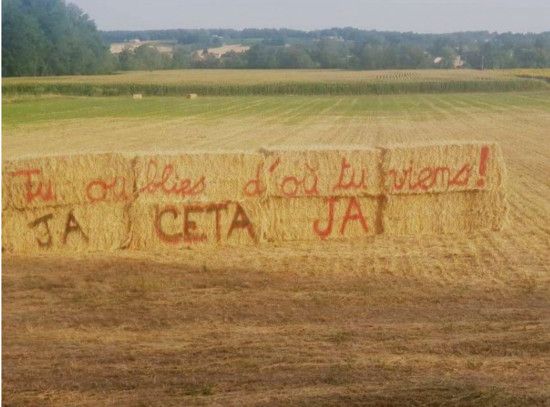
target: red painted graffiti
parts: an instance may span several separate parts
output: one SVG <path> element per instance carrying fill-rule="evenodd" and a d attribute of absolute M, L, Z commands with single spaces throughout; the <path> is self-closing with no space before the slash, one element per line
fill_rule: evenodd
<path fill-rule="evenodd" d="M 262 180 L 262 173 L 264 167 L 262 162 L 257 165 L 255 177 L 246 182 L 243 189 L 243 195 L 250 197 L 258 197 L 262 195 L 267 189 Z M 269 175 L 273 173 L 279 165 L 281 161 L 279 156 L 268 168 Z"/>
<path fill-rule="evenodd" d="M 489 154 L 490 150 L 488 146 L 483 146 L 480 153 L 479 173 L 479 177 L 480 177 L 477 182 L 477 186 L 481 188 L 485 186 L 485 178 L 487 170 L 487 165 L 489 158 Z"/>
<path fill-rule="evenodd" d="M 228 211 L 230 204 L 226 203 L 215 203 L 211 204 L 199 205 L 195 204 L 178 207 L 172 205 L 161 207 L 157 206 L 155 215 L 154 226 L 157 235 L 161 241 L 172 244 L 204 242 L 208 240 L 208 229 L 203 222 L 202 229 L 198 223 L 197 218 L 192 218 L 195 214 L 203 214 L 214 215 L 215 227 L 214 233 L 216 241 L 221 241 L 222 237 L 222 212 Z M 228 240 L 239 229 L 244 229 L 252 240 L 256 241 L 257 239 L 253 225 L 245 211 L 240 204 L 235 203 L 235 210 L 229 227 L 225 236 Z M 167 232 L 163 221 L 171 221 L 172 229 L 178 231 L 174 233 Z M 182 218 L 181 225 L 177 222 L 180 217 Z M 209 225 L 212 223 L 205 222 Z M 204 221 L 204 217 L 200 219 Z"/>
<path fill-rule="evenodd" d="M 227 236 L 228 240 L 230 238 L 234 230 L 239 229 L 245 229 L 252 240 L 256 242 L 256 235 L 252 224 L 249 218 L 243 208 L 237 202 L 236 206 L 236 210 L 229 228 Z"/>
<path fill-rule="evenodd" d="M 390 169 L 385 176 L 390 180 L 390 192 L 401 191 L 427 191 L 437 187 L 445 189 L 454 186 L 466 186 L 469 182 L 472 170 L 472 166 L 467 163 L 458 169 L 452 169 L 447 166 L 432 167 L 428 166 L 416 171 L 414 167 L 414 163 L 411 161 L 410 166 L 401 170 Z"/>
<path fill-rule="evenodd" d="M 246 182 L 243 188 L 243 195 L 250 197 L 257 197 L 262 195 L 267 189 L 262 179 L 262 175 L 269 177 L 276 183 L 277 189 L 282 196 L 286 197 L 309 196 L 319 196 L 318 186 L 319 178 L 317 174 L 317 170 L 306 163 L 304 173 L 300 176 L 293 174 L 274 174 L 281 163 L 281 158 L 277 157 L 267 168 L 267 172 L 263 174 L 263 163 L 258 164 L 255 176 Z"/>
<path fill-rule="evenodd" d="M 306 196 L 315 196 L 319 195 L 318 184 L 319 179 L 315 169 L 308 164 L 305 164 L 306 170 L 305 174 L 301 177 L 290 175 L 284 176 L 279 186 L 279 189 L 283 196 L 287 197 Z"/>
<path fill-rule="evenodd" d="M 206 184 L 205 177 L 201 176 L 195 181 L 188 178 L 179 178 L 172 164 L 166 164 L 160 172 L 159 165 L 156 160 L 151 159 L 148 164 L 146 170 L 146 183 L 138 192 L 154 193 L 158 191 L 166 195 L 176 195 L 182 197 L 199 195 L 205 190 Z"/>
<path fill-rule="evenodd" d="M 27 169 L 8 173 L 14 177 L 25 177 L 25 198 L 27 203 L 33 202 L 34 200 L 51 201 L 56 199 L 51 180 L 47 181 L 47 183 L 40 181 L 36 182 L 33 176 L 40 176 L 43 172 L 39 169 Z M 32 187 L 35 182 L 36 184 L 35 188 Z"/>
<path fill-rule="evenodd" d="M 356 197 L 351 197 L 347 199 L 348 203 L 346 209 L 344 217 L 342 219 L 339 231 L 340 236 L 345 235 L 347 225 L 351 221 L 358 221 L 362 227 L 363 231 L 367 234 L 368 230 L 368 225 L 363 213 L 359 202 Z M 337 197 L 329 197 L 326 199 L 327 207 L 327 213 L 326 226 L 323 228 L 320 227 L 321 221 L 319 218 L 313 222 L 313 232 L 323 240 L 324 240 L 332 235 L 335 221 L 335 205 L 341 200 Z"/>
<path fill-rule="evenodd" d="M 356 180 L 356 174 L 355 170 L 348 160 L 344 157 L 342 158 L 340 171 L 338 181 L 333 187 L 332 191 L 347 190 L 359 190 L 367 188 L 367 169 L 361 169 L 361 175 L 359 179 L 360 180 Z"/>
<path fill-rule="evenodd" d="M 328 197 L 326 200 L 328 209 L 327 220 L 327 226 L 323 229 L 320 228 L 321 221 L 322 220 L 318 219 L 313 222 L 313 227 L 314 233 L 318 235 L 323 240 L 330 236 L 332 233 L 334 218 L 334 207 L 339 198 L 335 197 Z"/>
<path fill-rule="evenodd" d="M 54 240 L 54 235 L 58 235 L 52 233 L 49 222 L 54 218 L 54 213 L 49 213 L 35 219 L 28 224 L 28 226 L 35 234 L 40 235 L 35 237 L 35 239 L 39 247 L 46 249 L 52 247 Z M 75 236 L 74 239 L 79 238 L 79 240 L 89 244 L 89 237 L 82 227 L 80 223 L 75 216 L 72 209 L 68 214 L 65 222 L 65 226 L 61 238 L 61 244 L 66 245 L 68 241 L 69 236 Z"/>
<path fill-rule="evenodd" d="M 154 227 L 157 235 L 159 239 L 166 243 L 179 243 L 183 238 L 183 233 L 176 233 L 170 234 L 165 231 L 162 226 L 162 221 L 165 215 L 170 214 L 175 221 L 178 217 L 179 213 L 178 209 L 174 206 L 167 206 L 161 209 L 157 205 L 154 223 Z"/>
<path fill-rule="evenodd" d="M 257 167 L 255 177 L 249 180 L 245 185 L 243 189 L 244 195 L 250 197 L 260 196 L 266 189 L 262 182 L 261 175 L 263 167 L 263 163 L 259 163 Z"/>
<path fill-rule="evenodd" d="M 340 231 L 340 235 L 344 236 L 346 228 L 349 221 L 359 221 L 364 231 L 364 232 L 368 232 L 368 226 L 363 214 L 359 203 L 356 197 L 351 197 L 348 204 L 341 226 Z"/>
<path fill-rule="evenodd" d="M 470 163 L 464 163 L 461 167 L 452 168 L 449 166 L 428 166 L 417 169 L 414 162 L 411 161 L 409 167 L 402 169 L 390 169 L 386 174 L 389 184 L 390 192 L 403 191 L 428 191 L 436 188 L 445 190 L 455 186 L 462 187 L 470 185 L 474 171 L 474 166 Z M 481 146 L 478 171 L 478 178 L 475 185 L 480 188 L 485 187 L 490 151 L 489 146 Z"/>
<path fill-rule="evenodd" d="M 96 179 L 89 182 L 86 187 L 86 196 L 90 203 L 102 202 L 110 200 L 115 201 L 129 201 L 130 195 L 127 191 L 127 182 L 125 177 L 115 176 L 110 182 L 103 179 Z"/>
<path fill-rule="evenodd" d="M 279 165 L 281 161 L 280 157 L 278 157 L 271 165 L 269 168 L 269 172 L 270 174 L 274 172 Z"/>

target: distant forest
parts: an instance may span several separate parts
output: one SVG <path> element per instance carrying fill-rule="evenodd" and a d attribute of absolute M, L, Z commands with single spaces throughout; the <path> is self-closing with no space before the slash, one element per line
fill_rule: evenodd
<path fill-rule="evenodd" d="M 164 65 L 168 68 L 301 68 L 383 69 L 451 68 L 458 67 L 482 69 L 550 67 L 550 32 L 538 34 L 527 34 L 476 32 L 467 32 L 444 34 L 423 34 L 359 30 L 354 28 L 334 28 L 314 31 L 304 31 L 285 29 L 251 29 L 237 30 L 225 29 L 130 31 L 116 31 L 102 32 L 102 38 L 109 43 L 137 40 L 144 41 L 165 41 L 174 43 L 173 58 L 165 57 Z M 198 59 L 192 57 L 194 51 L 218 47 L 224 44 L 243 44 L 251 47 L 243 54 L 229 53 L 221 57 L 216 57 L 204 52 L 205 57 Z M 132 55 L 119 55 L 121 59 L 131 60 Z M 160 68 L 162 56 L 157 55 Z M 131 64 L 125 68 L 131 69 Z"/>
<path fill-rule="evenodd" d="M 105 73 L 123 70 L 138 70 L 200 68 L 332 68 L 361 70 L 384 69 L 461 68 L 488 69 L 511 68 L 537 68 L 550 67 L 550 31 L 538 34 L 467 32 L 444 34 L 425 34 L 371 31 L 352 28 L 336 28 L 312 31 L 281 29 L 193 29 L 98 32 L 93 21 L 79 8 L 62 0 L 3 0 L 2 5 L 2 76 L 81 74 Z M 227 44 L 239 44 L 250 48 L 242 52 L 229 51 L 221 55 L 208 51 Z M 123 43 L 119 52 L 112 54 L 109 47 L 113 43 Z M 124 43 L 138 45 L 126 48 Z"/>

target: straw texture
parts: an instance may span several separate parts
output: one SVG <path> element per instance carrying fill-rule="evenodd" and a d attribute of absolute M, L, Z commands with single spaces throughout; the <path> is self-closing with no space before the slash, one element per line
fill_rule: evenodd
<path fill-rule="evenodd" d="M 508 208 L 503 191 L 467 191 L 440 194 L 394 195 L 389 197 L 383 212 L 383 233 L 390 235 L 447 234 L 451 233 L 466 234 L 476 231 L 499 230 L 504 226 Z"/>
<path fill-rule="evenodd" d="M 2 228 L 3 235 L 2 246 L 6 251 L 21 253 L 39 253 L 47 251 L 73 252 L 110 251 L 124 248 L 129 240 L 129 219 L 127 209 L 124 204 L 99 204 L 95 205 L 80 205 L 49 208 L 38 208 L 21 211 L 12 209 L 2 210 Z"/>
<path fill-rule="evenodd" d="M 265 228 L 266 240 L 272 242 L 310 240 L 354 240 L 375 234 L 377 229 L 376 222 L 378 203 L 377 198 L 367 197 L 322 197 L 320 198 L 273 198 L 269 200 L 266 213 Z"/>
<path fill-rule="evenodd" d="M 3 161 L 3 195 L 2 200 L 3 208 L 13 208 L 20 209 L 50 207 L 65 205 L 106 202 L 130 202 L 133 198 L 134 171 L 132 165 L 132 157 L 119 154 L 85 154 L 81 155 L 46 157 L 7 161 Z"/>
<path fill-rule="evenodd" d="M 136 183 L 139 202 L 167 202 L 219 202 L 228 200 L 239 201 L 251 198 L 260 198 L 265 197 L 265 183 L 263 165 L 263 155 L 255 153 L 243 153 L 239 152 L 231 153 L 195 152 L 177 155 L 169 155 L 163 154 L 138 156 L 135 161 Z"/>
<path fill-rule="evenodd" d="M 322 148 L 310 149 L 264 149 L 266 178 L 268 183 L 268 195 L 277 197 L 350 196 L 357 196 L 376 195 L 380 193 L 379 172 L 381 153 L 380 149 L 362 148 L 349 148 L 334 149 Z"/>
<path fill-rule="evenodd" d="M 383 162 L 382 160 L 384 192 L 388 194 L 410 194 L 478 190 L 497 190 L 503 185 L 505 176 L 503 158 L 499 146 L 494 143 L 473 142 L 469 143 L 456 142 L 443 144 L 415 146 L 407 145 L 398 145 L 383 147 Z"/>
<path fill-rule="evenodd" d="M 137 202 L 130 208 L 131 226 L 131 239 L 130 248 L 137 250 L 169 250 L 200 246 L 219 245 L 254 245 L 263 241 L 263 229 L 264 209 L 254 201 L 244 202 L 196 203 L 159 203 L 153 204 Z"/>

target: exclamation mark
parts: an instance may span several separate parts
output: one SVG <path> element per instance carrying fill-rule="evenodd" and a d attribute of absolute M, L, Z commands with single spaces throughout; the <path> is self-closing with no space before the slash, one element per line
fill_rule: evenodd
<path fill-rule="evenodd" d="M 483 188 L 485 185 L 485 178 L 487 170 L 487 164 L 489 157 L 489 147 L 487 146 L 483 146 L 480 153 L 479 174 L 480 178 L 478 179 L 477 184 L 478 187 Z"/>

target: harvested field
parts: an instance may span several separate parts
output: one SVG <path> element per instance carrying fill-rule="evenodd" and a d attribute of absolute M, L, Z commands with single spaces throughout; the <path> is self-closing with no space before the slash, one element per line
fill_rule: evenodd
<path fill-rule="evenodd" d="M 125 97 L 107 97 L 21 96 L 4 98 L 3 145 L 5 157 L 13 158 L 40 153 L 44 154 L 117 151 L 228 150 L 256 149 L 267 146 L 323 145 L 328 146 L 355 145 L 369 146 L 388 143 L 427 142 L 450 140 L 477 140 L 498 141 L 509 154 L 521 140 L 535 137 L 538 141 L 526 142 L 547 149 L 543 141 L 550 122 L 550 92 L 516 92 L 512 93 L 486 93 L 364 96 L 350 97 L 267 96 L 261 97 L 204 97 L 192 101 L 174 97 L 149 97 L 137 103 Z"/>
<path fill-rule="evenodd" d="M 3 159 L 55 153 L 137 151 L 155 154 L 177 150 L 254 150 L 261 147 L 370 146 L 395 143 L 485 140 L 499 143 L 507 166 L 508 221 L 503 231 L 444 235 L 368 237 L 359 242 L 281 243 L 270 246 L 187 250 L 159 255 L 122 254 L 115 257 L 96 254 L 62 259 L 49 255 L 31 258 L 8 256 L 3 258 L 3 355 L 4 403 L 11 405 L 418 405 L 481 405 L 539 406 L 548 405 L 550 365 L 550 144 L 550 91 L 495 93 L 461 93 L 343 96 L 277 96 L 201 97 L 192 101 L 177 97 L 148 97 L 136 104 L 130 97 L 4 96 Z"/>
<path fill-rule="evenodd" d="M 361 255 L 351 246 L 332 244 L 323 251 L 312 252 L 306 247 L 280 247 L 268 251 L 218 252 L 226 260 L 224 265 L 207 255 L 162 260 L 86 258 L 60 260 L 53 258 L 28 259 L 14 258 L 4 260 L 4 403 L 11 405 L 299 405 L 469 405 L 544 406 L 548 398 L 548 312 L 550 292 L 541 258 L 522 255 L 522 265 L 497 251 L 508 248 L 499 239 L 488 236 L 474 238 L 470 244 L 449 240 L 420 244 L 413 240 L 363 247 Z"/>

